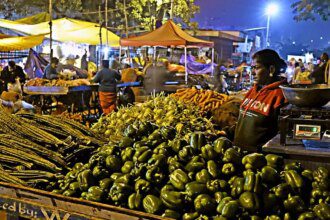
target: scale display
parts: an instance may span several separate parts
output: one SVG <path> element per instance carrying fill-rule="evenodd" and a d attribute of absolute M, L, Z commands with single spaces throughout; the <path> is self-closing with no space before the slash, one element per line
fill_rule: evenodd
<path fill-rule="evenodd" d="M 294 132 L 295 139 L 305 139 L 320 140 L 321 138 L 321 126 L 319 125 L 309 125 L 299 124 L 295 124 L 295 134 Z"/>

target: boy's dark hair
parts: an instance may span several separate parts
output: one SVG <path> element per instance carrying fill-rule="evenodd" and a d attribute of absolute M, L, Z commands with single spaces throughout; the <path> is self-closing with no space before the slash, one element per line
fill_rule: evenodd
<path fill-rule="evenodd" d="M 13 61 L 9 61 L 8 64 L 11 68 L 14 68 L 16 65 L 17 64 Z"/>
<path fill-rule="evenodd" d="M 51 64 L 58 64 L 59 63 L 59 59 L 55 57 L 54 57 L 52 58 L 51 59 Z"/>
<path fill-rule="evenodd" d="M 265 66 L 267 68 L 268 68 L 273 65 L 275 67 L 275 71 L 274 76 L 278 76 L 286 70 L 287 66 L 286 62 L 280 57 L 276 51 L 269 49 L 265 49 L 257 52 L 252 56 L 252 59 L 254 59 L 258 62 Z"/>
<path fill-rule="evenodd" d="M 109 68 L 109 60 L 102 60 L 102 67 L 105 68 Z"/>

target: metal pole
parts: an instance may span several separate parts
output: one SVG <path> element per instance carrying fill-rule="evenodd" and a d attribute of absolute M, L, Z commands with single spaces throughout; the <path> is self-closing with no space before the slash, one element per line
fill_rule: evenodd
<path fill-rule="evenodd" d="M 270 46 L 269 41 L 269 36 L 270 22 L 270 16 L 268 13 L 267 22 L 266 37 L 266 47 L 269 47 Z"/>
<path fill-rule="evenodd" d="M 188 77 L 187 62 L 187 47 L 184 47 L 185 61 L 185 84 L 189 83 L 188 82 Z"/>
<path fill-rule="evenodd" d="M 173 20 L 173 10 L 174 4 L 174 0 L 171 0 L 170 13 L 170 19 Z"/>
<path fill-rule="evenodd" d="M 214 75 L 214 48 L 212 48 L 212 64 L 211 62 L 212 66 L 211 65 L 212 68 L 212 78 Z"/>
<path fill-rule="evenodd" d="M 107 14 L 108 10 L 108 0 L 106 0 L 105 5 L 105 21 L 106 35 L 106 44 L 108 48 L 108 28 L 107 30 L 108 26 L 108 12 Z"/>
<path fill-rule="evenodd" d="M 99 5 L 99 22 L 100 26 L 99 35 L 100 40 L 99 55 L 100 53 L 99 58 L 102 59 L 102 52 L 103 48 L 102 45 L 102 20 L 101 9 L 101 5 Z M 100 62 L 101 64 L 101 59 Z"/>
<path fill-rule="evenodd" d="M 153 47 L 154 57 L 154 61 L 156 64 L 156 46 Z"/>
<path fill-rule="evenodd" d="M 53 56 L 52 41 L 52 34 L 53 36 L 52 27 L 52 0 L 49 0 L 49 12 L 50 18 L 49 22 L 50 32 L 50 58 L 51 60 Z"/>

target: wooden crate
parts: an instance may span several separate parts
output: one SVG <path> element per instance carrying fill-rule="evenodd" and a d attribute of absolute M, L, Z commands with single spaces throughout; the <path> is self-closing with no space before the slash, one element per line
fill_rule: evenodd
<path fill-rule="evenodd" d="M 0 219 L 4 220 L 36 219 L 59 220 L 79 220 L 96 219 L 127 220 L 136 220 L 151 219 L 155 220 L 166 219 L 159 216 L 149 214 L 109 205 L 68 197 L 26 187 L 0 182 Z"/>

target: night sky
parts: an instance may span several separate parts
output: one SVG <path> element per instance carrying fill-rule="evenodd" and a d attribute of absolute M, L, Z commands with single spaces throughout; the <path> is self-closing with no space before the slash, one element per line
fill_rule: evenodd
<path fill-rule="evenodd" d="M 210 27 L 210 25 L 219 29 L 243 30 L 243 29 L 259 27 L 265 27 L 267 22 L 267 17 L 265 14 L 265 9 L 269 2 L 274 2 L 279 4 L 279 13 L 271 18 L 270 29 L 270 39 L 272 43 L 275 43 L 285 39 L 289 39 L 298 43 L 308 44 L 314 47 L 324 48 L 330 46 L 330 21 L 321 21 L 321 19 L 314 21 L 305 21 L 297 22 L 293 20 L 293 14 L 290 6 L 295 0 L 225 0 L 196 0 L 196 4 L 200 6 L 200 13 L 196 14 L 196 19 L 199 23 L 200 28 Z"/>

